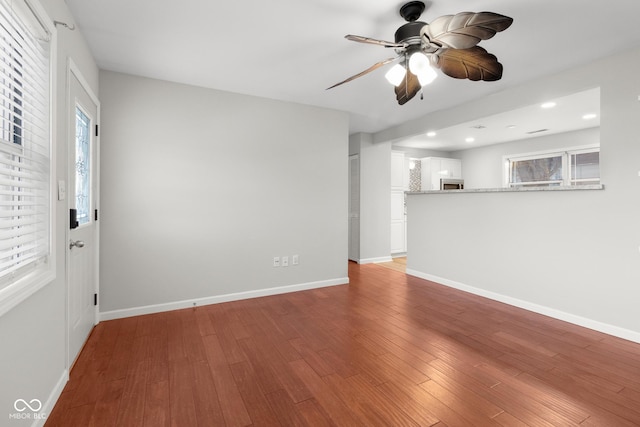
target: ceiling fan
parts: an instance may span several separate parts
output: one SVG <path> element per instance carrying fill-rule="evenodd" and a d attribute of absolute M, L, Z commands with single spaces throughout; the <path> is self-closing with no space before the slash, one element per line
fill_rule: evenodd
<path fill-rule="evenodd" d="M 326 89 L 331 89 L 360 77 L 390 63 L 398 61 L 384 76 L 395 86 L 396 99 L 401 106 L 414 97 L 426 85 L 432 82 L 437 75 L 434 69 L 439 69 L 450 77 L 475 81 L 496 81 L 502 77 L 503 67 L 496 57 L 477 45 L 480 41 L 493 37 L 496 33 L 507 29 L 513 22 L 512 18 L 492 12 L 464 12 L 439 17 L 429 24 L 417 20 L 425 9 L 425 4 L 420 1 L 411 1 L 400 7 L 400 15 L 408 22 L 395 31 L 395 42 L 392 42 L 354 35 L 345 35 L 346 39 L 357 42 L 377 45 L 395 49 L 397 56 L 380 61 L 367 69 Z"/>

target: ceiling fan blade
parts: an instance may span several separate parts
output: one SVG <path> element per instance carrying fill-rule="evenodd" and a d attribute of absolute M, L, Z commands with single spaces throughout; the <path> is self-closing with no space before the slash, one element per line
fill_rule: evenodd
<path fill-rule="evenodd" d="M 433 62 L 436 67 L 441 69 L 443 73 L 451 77 L 461 79 L 468 79 L 474 81 L 494 81 L 499 80 L 502 76 L 503 68 L 502 64 L 498 61 L 495 55 L 489 53 L 483 48 L 478 45 L 468 49 L 447 49 L 436 55 Z"/>
<path fill-rule="evenodd" d="M 421 90 L 421 86 L 417 77 L 412 72 L 407 72 L 404 79 L 402 81 L 395 89 L 396 97 L 399 105 L 403 105 L 411 99 Z"/>
<path fill-rule="evenodd" d="M 327 90 L 334 88 L 345 83 L 347 83 L 362 76 L 371 72 L 391 62 L 395 61 L 398 57 L 390 58 L 379 62 L 373 65 L 367 69 L 346 79 L 346 80 L 342 81 L 331 86 L 326 89 Z"/>
<path fill-rule="evenodd" d="M 453 15 L 445 15 L 436 19 L 431 23 L 423 27 L 421 31 L 422 42 L 435 44 L 441 47 L 456 49 L 467 49 L 472 47 L 481 41 L 493 37 L 496 33 L 507 29 L 513 22 L 512 18 L 492 12 L 481 12 L 477 13 L 469 12 L 463 12 Z"/>
<path fill-rule="evenodd" d="M 408 45 L 408 43 L 398 43 L 381 40 L 361 36 L 353 35 L 346 35 L 345 38 L 351 41 L 369 44 L 373 44 L 389 48 L 406 48 Z"/>

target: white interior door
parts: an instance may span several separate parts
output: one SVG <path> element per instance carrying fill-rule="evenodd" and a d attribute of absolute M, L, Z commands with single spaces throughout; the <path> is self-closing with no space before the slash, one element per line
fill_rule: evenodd
<path fill-rule="evenodd" d="M 69 367 L 73 363 L 83 346 L 96 321 L 97 303 L 96 299 L 97 291 L 97 251 L 98 233 L 96 208 L 97 204 L 97 127 L 98 111 L 97 102 L 80 81 L 84 81 L 74 69 L 70 66 L 69 79 L 69 183 L 67 193 L 70 212 L 68 255 L 68 316 L 69 338 Z"/>
<path fill-rule="evenodd" d="M 359 219 L 360 207 L 360 184 L 359 159 L 359 155 L 353 155 L 349 157 L 349 218 L 348 229 L 349 239 L 348 258 L 353 261 L 359 262 L 360 254 L 360 223 Z"/>

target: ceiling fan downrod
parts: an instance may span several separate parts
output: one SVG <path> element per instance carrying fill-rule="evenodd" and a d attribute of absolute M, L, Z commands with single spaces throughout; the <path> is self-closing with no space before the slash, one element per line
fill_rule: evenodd
<path fill-rule="evenodd" d="M 408 22 L 413 22 L 417 20 L 425 10 L 425 4 L 420 1 L 412 1 L 403 5 L 400 9 L 400 15 Z"/>
<path fill-rule="evenodd" d="M 403 25 L 395 32 L 395 43 L 405 42 L 411 45 L 420 45 L 420 31 L 426 23 L 418 20 L 425 9 L 425 4 L 420 1 L 412 1 L 403 5 L 400 9 L 400 14 L 408 23 Z"/>

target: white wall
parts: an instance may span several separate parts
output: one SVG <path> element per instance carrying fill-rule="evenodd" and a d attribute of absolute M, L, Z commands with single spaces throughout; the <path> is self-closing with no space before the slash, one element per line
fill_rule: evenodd
<path fill-rule="evenodd" d="M 463 168 L 463 175 L 466 189 L 491 188 L 503 187 L 503 175 L 504 171 L 503 156 L 530 153 L 549 150 L 564 149 L 580 146 L 598 144 L 600 140 L 600 132 L 598 127 L 527 139 L 471 149 L 453 152 L 450 157 L 461 159 Z"/>
<path fill-rule="evenodd" d="M 148 79 L 111 72 L 100 72 L 102 113 L 101 236 L 101 317 L 108 318 L 178 307 L 175 302 L 204 299 L 201 303 L 272 293 L 269 289 L 294 290 L 291 286 L 310 287 L 347 282 L 348 120 L 346 113 Z M 299 255 L 300 265 L 276 268 L 272 266 L 273 257 Z"/>
<path fill-rule="evenodd" d="M 16 399 L 38 399 L 45 405 L 40 412 L 49 412 L 67 378 L 66 311 L 66 253 L 68 216 L 66 201 L 59 202 L 53 201 L 56 219 L 53 229 L 56 245 L 53 249 L 56 260 L 56 279 L 0 318 L 0 398 L 0 425 L 18 426 L 31 424 L 34 420 L 8 420 L 9 413 L 15 412 L 13 406 Z M 67 180 L 67 102 L 66 83 L 68 58 L 73 59 L 95 93 L 98 92 L 98 69 L 79 29 L 73 32 L 58 26 L 54 84 L 55 88 L 53 150 L 56 161 L 52 172 L 53 180 Z M 58 20 L 71 24 L 75 23 L 63 0 L 48 0 L 41 3 L 52 20 Z"/>
<path fill-rule="evenodd" d="M 391 172 L 391 142 L 375 143 L 371 134 L 359 133 L 350 137 L 350 154 L 359 154 L 360 166 L 360 263 L 369 263 L 391 260 L 390 251 L 390 226 L 391 216 L 390 212 L 391 200 L 390 194 Z"/>
<path fill-rule="evenodd" d="M 498 109 L 498 103 L 510 104 L 517 98 L 524 106 L 551 96 L 596 87 L 601 87 L 601 180 L 606 189 L 597 191 L 409 195 L 408 200 L 409 238 L 408 270 L 413 274 L 433 279 L 640 342 L 640 317 L 637 310 L 640 297 L 640 221 L 640 145 L 637 141 L 640 133 L 640 76 L 636 71 L 640 66 L 640 50 L 634 50 L 501 92 L 481 102 L 468 104 L 459 116 L 475 109 Z M 446 112 L 455 117 L 456 110 Z"/>

